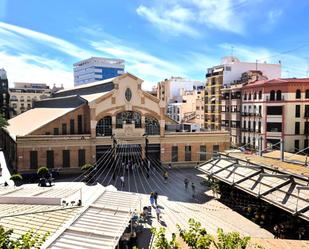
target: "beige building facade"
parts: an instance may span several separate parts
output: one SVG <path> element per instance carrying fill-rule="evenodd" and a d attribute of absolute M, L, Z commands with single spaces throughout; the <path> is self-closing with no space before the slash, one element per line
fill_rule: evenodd
<path fill-rule="evenodd" d="M 165 114 L 165 103 L 141 89 L 142 80 L 128 73 L 127 73 L 121 76 L 103 81 L 87 84 L 67 90 L 60 91 L 52 98 L 36 102 L 34 108 L 10 120 L 7 130 L 16 143 L 17 151 L 17 163 L 16 167 L 18 171 L 32 171 L 44 165 L 50 168 L 57 168 L 68 171 L 77 171 L 84 163 L 94 163 L 109 151 L 115 149 L 116 153 L 122 148 L 125 155 L 130 154 L 130 149 L 137 148 L 138 156 L 143 159 L 150 158 L 164 164 L 171 163 L 175 165 L 192 165 L 210 158 L 212 154 L 229 148 L 229 138 L 228 133 L 223 131 L 213 132 L 202 132 L 196 133 L 167 131 L 166 127 L 176 123 Z"/>

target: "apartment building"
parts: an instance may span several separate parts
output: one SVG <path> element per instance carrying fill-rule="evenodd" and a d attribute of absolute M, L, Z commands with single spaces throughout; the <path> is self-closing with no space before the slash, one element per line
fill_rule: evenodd
<path fill-rule="evenodd" d="M 173 103 L 169 103 L 167 109 L 167 115 L 179 123 L 193 123 L 197 124 L 199 128 L 204 128 L 204 91 L 202 87 L 194 90 L 188 90 L 180 89 L 180 94 L 172 99 Z"/>
<path fill-rule="evenodd" d="M 240 146 L 242 142 L 241 137 L 241 125 L 242 117 L 241 113 L 242 103 L 242 87 L 258 80 L 267 80 L 267 78 L 263 75 L 261 71 L 252 70 L 242 74 L 241 79 L 232 84 L 228 85 L 221 89 L 222 96 L 221 115 L 221 129 L 225 130 L 230 131 L 230 136 L 232 146 Z"/>
<path fill-rule="evenodd" d="M 9 112 L 9 101 L 10 97 L 8 87 L 8 81 L 6 72 L 4 69 L 0 69 L 0 114 L 1 114 L 7 119 L 10 117 Z"/>
<path fill-rule="evenodd" d="M 33 102 L 39 100 L 50 97 L 52 90 L 47 84 L 41 83 L 31 83 L 21 82 L 18 82 L 14 83 L 15 87 L 9 89 L 10 93 L 10 105 L 12 113 L 11 114 L 12 117 L 24 112 L 32 108 L 33 104 Z"/>
<path fill-rule="evenodd" d="M 222 59 L 220 65 L 208 68 L 206 76 L 205 93 L 205 128 L 207 129 L 214 130 L 221 129 L 221 103 L 222 97 L 221 90 L 224 86 L 228 86 L 235 83 L 240 80 L 243 73 L 252 70 L 261 71 L 268 79 L 281 78 L 281 64 L 254 63 L 248 62 L 243 62 L 239 61 L 236 57 L 230 56 Z"/>
<path fill-rule="evenodd" d="M 231 132 L 231 141 L 234 145 L 238 145 L 242 144 L 257 150 L 260 141 L 263 149 L 272 147 L 279 148 L 280 140 L 284 141 L 285 150 L 291 152 L 297 152 L 309 147 L 309 78 L 281 78 L 270 80 L 256 80 L 258 81 L 232 86 L 228 90 L 222 89 L 224 99 L 222 109 L 222 125 Z"/>

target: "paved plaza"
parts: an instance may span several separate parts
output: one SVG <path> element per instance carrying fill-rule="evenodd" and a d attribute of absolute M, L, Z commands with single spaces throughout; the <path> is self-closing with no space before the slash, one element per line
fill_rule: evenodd
<path fill-rule="evenodd" d="M 204 178 L 200 171 L 196 169 L 169 169 L 167 183 L 165 183 L 163 176 L 163 169 L 158 167 L 150 169 L 149 178 L 147 178 L 146 171 L 140 170 L 128 170 L 121 174 L 125 176 L 125 184 L 122 188 L 119 174 L 113 176 L 112 171 L 103 173 L 99 181 L 104 185 L 112 184 L 119 190 L 142 193 L 141 207 L 150 205 L 149 198 L 149 194 L 155 191 L 159 194 L 158 203 L 162 210 L 162 218 L 160 224 L 155 217 L 155 210 L 152 209 L 153 220 L 146 226 L 151 227 L 151 226 L 158 227 L 165 226 L 169 237 L 172 233 L 177 231 L 176 224 L 178 224 L 185 228 L 189 219 L 192 218 L 202 223 L 209 233 L 214 234 L 220 226 L 225 231 L 238 231 L 243 235 L 247 235 L 258 238 L 273 238 L 272 234 L 229 208 L 213 198 L 212 193 L 207 187 L 201 184 Z M 192 197 L 192 190 L 191 185 L 193 181 L 196 187 L 195 198 Z M 185 188 L 184 182 L 185 177 L 190 181 L 187 191 Z"/>

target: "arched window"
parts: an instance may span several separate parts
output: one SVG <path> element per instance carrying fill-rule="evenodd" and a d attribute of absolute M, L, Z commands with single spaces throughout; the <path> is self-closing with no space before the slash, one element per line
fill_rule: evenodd
<path fill-rule="evenodd" d="M 123 128 L 123 124 L 135 124 L 135 128 L 141 128 L 141 116 L 139 113 L 131 111 L 127 111 L 119 113 L 116 116 L 116 128 Z"/>
<path fill-rule="evenodd" d="M 296 91 L 296 99 L 300 99 L 301 97 L 301 91 L 302 90 L 298 89 Z"/>
<path fill-rule="evenodd" d="M 244 96 L 244 100 L 247 100 L 247 93 L 245 93 Z"/>
<path fill-rule="evenodd" d="M 281 90 L 278 90 L 276 94 L 277 96 L 276 95 L 276 100 L 281 100 L 282 97 Z"/>
<path fill-rule="evenodd" d="M 262 91 L 259 91 L 259 99 L 262 99 Z"/>
<path fill-rule="evenodd" d="M 305 92 L 305 98 L 309 98 L 309 90 L 308 88 Z"/>
<path fill-rule="evenodd" d="M 160 126 L 158 120 L 155 118 L 150 116 L 146 116 L 145 119 L 145 133 L 148 135 L 160 135 Z"/>
<path fill-rule="evenodd" d="M 13 96 L 10 96 L 10 100 L 13 101 L 18 101 L 17 97 L 15 95 L 11 95 Z"/>
<path fill-rule="evenodd" d="M 99 136 L 111 136 L 112 134 L 112 118 L 111 116 L 107 116 L 98 121 L 96 128 L 96 135 Z"/>
<path fill-rule="evenodd" d="M 270 93 L 270 100 L 275 100 L 275 92 L 273 89 Z"/>

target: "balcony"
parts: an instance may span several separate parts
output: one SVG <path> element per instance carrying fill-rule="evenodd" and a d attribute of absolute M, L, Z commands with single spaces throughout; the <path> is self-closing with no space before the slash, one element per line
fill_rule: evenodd
<path fill-rule="evenodd" d="M 248 116 L 248 113 L 247 112 L 243 112 L 242 111 L 241 116 Z"/>

